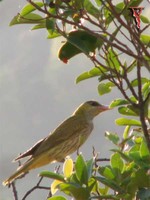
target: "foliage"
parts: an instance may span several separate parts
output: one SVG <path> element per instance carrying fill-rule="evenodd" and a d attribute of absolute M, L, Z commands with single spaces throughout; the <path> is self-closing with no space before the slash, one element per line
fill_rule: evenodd
<path fill-rule="evenodd" d="M 45 0 L 37 1 L 27 0 L 28 2 L 20 12 L 11 20 L 10 25 L 23 24 L 34 24 L 31 30 L 46 29 L 48 33 L 47 38 L 52 39 L 62 36 L 67 40 L 60 48 L 58 52 L 58 58 L 65 63 L 82 53 L 94 64 L 91 70 L 82 73 L 76 79 L 76 83 L 95 77 L 98 78 L 98 91 L 99 95 L 103 95 L 111 93 L 114 87 L 122 94 L 122 98 L 112 100 L 110 107 L 118 107 L 118 112 L 127 117 L 116 119 L 116 124 L 120 126 L 125 126 L 123 137 L 119 138 L 117 134 L 106 132 L 106 138 L 113 142 L 115 146 L 110 157 L 110 161 L 107 165 L 101 166 L 94 154 L 91 160 L 85 161 L 82 155 L 78 155 L 74 165 L 71 159 L 65 160 L 63 173 L 59 174 L 51 172 L 41 172 L 40 175 L 54 180 L 51 186 L 52 197 L 48 200 L 65 200 L 65 197 L 59 196 L 53 196 L 58 190 L 69 196 L 77 200 L 98 199 L 143 199 L 150 199 L 150 132 L 148 128 L 150 121 L 150 113 L 149 109 L 150 99 L 150 79 L 141 73 L 144 71 L 148 74 L 150 71 L 150 55 L 149 51 L 150 45 L 150 35 L 144 32 L 148 30 L 150 23 L 149 19 L 141 13 L 140 17 L 141 27 L 136 26 L 137 21 L 132 14 L 130 7 L 141 6 L 142 0 L 120 1 L 120 3 L 114 4 L 110 1 L 96 0 L 92 1 L 88 0 Z"/>

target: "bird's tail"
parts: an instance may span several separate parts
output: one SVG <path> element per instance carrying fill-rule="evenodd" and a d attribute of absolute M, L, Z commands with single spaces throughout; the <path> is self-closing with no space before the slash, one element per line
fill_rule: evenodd
<path fill-rule="evenodd" d="M 3 181 L 3 185 L 5 186 L 10 184 L 11 183 L 17 178 L 22 175 L 28 172 L 31 168 L 33 160 L 28 160 L 28 161 L 18 168 L 16 172 L 13 174 L 7 179 Z"/>

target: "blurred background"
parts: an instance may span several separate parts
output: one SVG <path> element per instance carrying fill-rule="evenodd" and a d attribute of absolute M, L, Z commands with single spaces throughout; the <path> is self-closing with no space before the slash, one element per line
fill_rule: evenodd
<path fill-rule="evenodd" d="M 0 200 L 9 200 L 13 199 L 13 195 L 12 190 L 2 186 L 1 182 L 15 171 L 18 165 L 17 163 L 12 163 L 12 160 L 20 153 L 24 152 L 40 139 L 45 137 L 54 129 L 66 118 L 71 115 L 74 110 L 83 102 L 94 99 L 103 104 L 108 104 L 116 97 L 121 97 L 119 92 L 115 90 L 110 94 L 102 96 L 98 96 L 97 88 L 98 82 L 97 78 L 84 81 L 76 85 L 75 82 L 76 77 L 83 72 L 88 70 L 94 66 L 84 55 L 80 55 L 70 60 L 67 65 L 58 60 L 57 55 L 58 50 L 64 38 L 58 38 L 54 40 L 46 40 L 47 34 L 45 30 L 29 31 L 32 26 L 26 25 L 21 25 L 9 27 L 9 22 L 20 10 L 27 2 L 23 0 L 15 0 L 11 1 L 7 0 L 0 1 L 0 11 L 1 15 L 0 20 L 0 31 L 1 35 L 0 40 L 0 92 L 1 96 L 0 101 Z M 121 136 L 122 128 L 116 126 L 114 120 L 119 116 L 116 109 L 106 112 L 98 116 L 95 120 L 95 128 L 89 140 L 84 144 L 80 150 L 85 158 L 88 159 L 92 157 L 92 147 L 94 146 L 100 158 L 108 157 L 110 153 L 109 150 L 113 147 L 111 143 L 105 139 L 104 135 L 106 130 L 116 132 Z M 36 184 L 39 179 L 36 175 L 43 170 L 54 170 L 56 164 L 51 164 L 33 171 L 21 180 L 17 181 L 16 186 L 20 200 L 28 190 Z M 27 199 L 46 199 L 47 191 L 39 190 L 32 193 Z M 147 6 L 142 13 L 148 16 L 150 12 L 150 8 Z M 44 179 L 41 185 L 50 186 L 50 180 Z M 150 5 L 146 0 L 143 6 Z M 74 154 L 70 157 L 75 158 L 76 154 Z"/>

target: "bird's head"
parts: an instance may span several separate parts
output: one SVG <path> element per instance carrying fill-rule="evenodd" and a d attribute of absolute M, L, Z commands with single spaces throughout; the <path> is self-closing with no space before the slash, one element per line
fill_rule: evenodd
<path fill-rule="evenodd" d="M 89 101 L 88 101 L 82 104 L 77 108 L 73 114 L 75 115 L 79 115 L 87 117 L 88 119 L 92 119 L 96 116 L 102 112 L 111 109 L 108 106 L 102 105 L 99 103 L 95 101 L 91 101 L 93 100 Z"/>

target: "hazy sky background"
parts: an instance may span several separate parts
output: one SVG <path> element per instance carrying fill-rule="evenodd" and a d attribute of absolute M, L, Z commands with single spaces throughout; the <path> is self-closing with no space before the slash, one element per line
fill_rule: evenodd
<path fill-rule="evenodd" d="M 0 43 L 0 91 L 1 95 L 0 102 L 0 182 L 1 182 L 17 169 L 17 163 L 11 163 L 12 159 L 20 153 L 25 151 L 40 139 L 46 136 L 66 118 L 71 115 L 74 110 L 83 102 L 89 100 L 94 99 L 104 104 L 109 104 L 115 97 L 121 97 L 118 91 L 115 89 L 111 95 L 99 96 L 97 90 L 98 81 L 97 78 L 84 81 L 76 85 L 75 78 L 81 73 L 90 69 L 94 65 L 83 55 L 78 56 L 70 60 L 69 64 L 66 65 L 57 59 L 57 52 L 64 38 L 59 38 L 52 40 L 46 40 L 46 30 L 30 31 L 31 25 L 20 25 L 9 27 L 8 25 L 14 15 L 16 15 L 25 3 L 25 0 L 17 1 L 3 0 L 0 4 L 0 11 L 1 15 L 0 20 L 1 32 Z M 119 116 L 116 109 L 98 116 L 95 120 L 95 128 L 91 136 L 84 146 L 80 149 L 86 159 L 90 158 L 92 154 L 92 146 L 95 146 L 96 150 L 100 153 L 100 157 L 105 157 L 109 155 L 110 143 L 105 139 L 104 134 L 105 130 L 110 130 L 121 134 L 121 128 L 115 125 L 114 119 Z M 53 170 L 54 164 L 36 170 L 27 175 L 24 179 L 18 180 L 16 184 L 20 199 L 23 197 L 27 190 L 36 184 L 38 179 L 37 175 L 42 169 Z M 9 200 L 13 199 L 13 195 L 11 189 L 5 188 L 0 184 L 0 200 Z M 28 200 L 39 199 L 45 199 L 47 192 L 37 191 L 29 196 Z M 146 16 L 150 11 L 148 5 L 143 12 Z M 43 184 L 50 184 L 48 180 L 44 180 Z M 145 0 L 145 6 L 149 4 Z"/>

